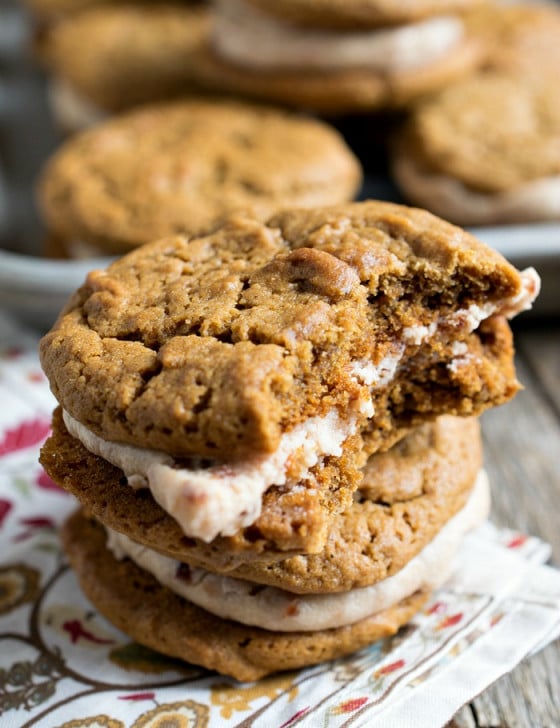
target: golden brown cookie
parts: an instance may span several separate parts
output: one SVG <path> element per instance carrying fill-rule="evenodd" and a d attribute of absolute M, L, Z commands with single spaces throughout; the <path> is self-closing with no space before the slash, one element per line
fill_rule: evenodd
<path fill-rule="evenodd" d="M 246 216 L 235 216 L 210 236 L 194 239 L 176 236 L 142 247 L 103 270 L 90 273 L 41 345 L 43 365 L 57 399 L 72 416 L 100 438 L 163 451 L 176 457 L 201 456 L 231 461 L 276 451 L 282 437 L 315 416 L 331 430 L 353 421 L 358 428 L 373 427 L 391 437 L 391 426 L 407 426 L 446 412 L 470 414 L 509 398 L 517 388 L 509 353 L 494 360 L 504 375 L 488 378 L 483 348 L 501 336 L 503 345 L 509 339 L 498 319 L 486 331 L 479 324 L 495 314 L 513 315 L 529 305 L 538 290 L 534 275 L 520 275 L 504 258 L 467 233 L 423 211 L 372 201 L 327 208 L 288 210 L 263 223 Z M 375 413 L 370 410 L 378 399 L 384 406 Z"/>
<path fill-rule="evenodd" d="M 197 235 L 210 231 L 227 214 L 237 209 L 249 209 L 266 216 L 279 207 L 338 203 L 353 198 L 361 182 L 359 163 L 335 130 L 316 120 L 270 108 L 237 103 L 197 100 L 142 109 L 116 119 L 68 141 L 52 158 L 43 173 L 40 188 L 41 208 L 51 233 L 65 241 L 67 250 L 73 243 L 87 244 L 109 253 L 121 252 L 169 234 Z"/>
<path fill-rule="evenodd" d="M 530 305 L 537 292 L 538 278 L 532 270 L 522 274 L 472 236 L 422 211 L 385 203 L 367 202 L 328 208 L 285 210 L 266 223 L 238 214 L 212 234 L 201 238 L 174 237 L 142 247 L 103 270 L 90 273 L 41 345 L 42 361 L 53 391 L 64 410 L 63 440 L 51 446 L 51 475 L 72 491 L 78 486 L 63 461 L 85 457 L 73 449 L 73 437 L 100 459 L 87 465 L 88 477 L 103 481 L 103 460 L 123 471 L 123 489 L 149 489 L 157 504 L 177 522 L 183 534 L 163 525 L 161 550 L 193 548 L 227 536 L 223 546 L 198 549 L 205 559 L 222 553 L 222 563 L 275 559 L 288 553 L 321 551 L 331 516 L 344 510 L 357 483 L 357 470 L 372 453 L 388 448 L 414 426 L 443 414 L 474 415 L 511 397 L 517 391 L 510 329 L 505 319 Z M 151 511 L 147 526 L 161 519 L 162 511 Z M 122 478 L 114 469 L 108 482 Z"/>
<path fill-rule="evenodd" d="M 105 547 L 105 534 L 101 526 L 77 513 L 65 525 L 62 532 L 63 546 L 84 592 L 96 608 L 116 626 L 137 641 L 163 653 L 227 674 L 244 681 L 255 680 L 273 672 L 304 667 L 351 653 L 379 639 L 393 634 L 421 608 L 429 595 L 419 592 L 392 607 L 350 626 L 315 632 L 280 633 L 243 625 L 216 617 L 179 597 L 129 560 L 117 561 Z"/>
<path fill-rule="evenodd" d="M 386 453 L 374 455 L 369 460 L 353 504 L 337 516 L 320 507 L 310 492 L 305 499 L 297 495 L 292 510 L 278 508 L 278 495 L 272 491 L 265 495 L 262 515 L 254 525 L 230 538 L 218 538 L 209 544 L 185 538 L 175 521 L 158 506 L 146 490 L 135 491 L 122 483 L 122 472 L 88 452 L 78 441 L 68 435 L 58 412 L 54 420 L 52 436 L 43 447 L 41 461 L 50 476 L 78 499 L 85 510 L 105 525 L 153 549 L 193 566 L 298 593 L 319 593 L 345 591 L 370 585 L 395 573 L 420 551 L 464 504 L 481 465 L 481 450 L 478 424 L 475 420 L 445 417 L 416 429 Z M 329 531 L 320 554 L 286 558 L 287 549 L 311 552 L 310 537 L 316 527 L 313 514 Z M 295 529 L 302 508 L 307 509 L 308 528 L 303 535 Z M 283 541 L 278 537 L 292 515 L 290 538 Z M 324 473 L 326 479 L 333 478 L 333 466 Z M 332 491 L 343 488 L 335 481 L 329 484 Z"/>
<path fill-rule="evenodd" d="M 514 3 L 510 4 L 486 3 L 467 13 L 465 20 L 469 31 L 478 36 L 487 48 L 486 68 L 508 72 L 516 76 L 530 76 L 536 78 L 546 75 L 557 77 L 560 60 L 560 10 L 556 3 Z"/>
<path fill-rule="evenodd" d="M 477 0 L 418 0 L 412 3 L 396 3 L 392 0 L 247 0 L 252 4 L 272 14 L 296 24 L 338 29 L 343 28 L 351 28 L 356 29 L 389 25 L 411 22 L 425 17 L 437 15 L 446 15 L 469 9 L 478 4 Z"/>
<path fill-rule="evenodd" d="M 170 99 L 193 92 L 191 68 L 191 54 L 207 31 L 208 13 L 205 9 L 175 4 L 157 4 L 153 7 L 146 5 L 122 5 L 94 7 L 60 21 L 47 36 L 41 46 L 41 58 L 54 76 L 50 82 L 51 99 L 56 117 L 64 127 L 73 130 L 82 126 L 71 122 L 81 110 L 93 107 L 92 124 L 104 115 L 128 109 L 139 104 Z"/>
<path fill-rule="evenodd" d="M 482 46 L 477 37 L 467 33 L 459 16 L 429 17 L 407 25 L 387 25 L 381 28 L 353 30 L 341 27 L 326 29 L 288 23 L 244 0 L 224 0 L 218 3 L 212 16 L 212 30 L 208 40 L 193 53 L 193 73 L 200 83 L 218 91 L 241 94 L 267 101 L 333 114 L 403 106 L 448 84 L 474 68 L 482 59 Z"/>
<path fill-rule="evenodd" d="M 352 495 L 361 478 L 354 460 L 347 454 L 338 459 L 331 459 L 314 469 L 313 478 L 292 488 L 271 487 L 263 494 L 261 515 L 253 523 L 230 536 L 218 536 L 209 543 L 185 535 L 180 526 L 154 499 L 148 489 L 130 488 L 122 471 L 84 448 L 79 440 L 68 435 L 59 408 L 53 417 L 53 432 L 41 451 L 41 462 L 53 480 L 78 499 L 86 511 L 104 524 L 170 556 L 218 571 L 230 572 L 236 565 L 257 560 L 268 563 L 294 553 L 315 553 L 322 549 L 334 515 L 351 505 Z"/>
<path fill-rule="evenodd" d="M 499 71 L 487 71 L 455 85 L 416 108 L 396 144 L 394 167 L 395 178 L 408 199 L 460 224 L 482 224 L 553 219 L 560 219 L 560 97 L 557 92 L 557 78 L 546 72 L 538 78 L 524 74 L 515 75 Z"/>

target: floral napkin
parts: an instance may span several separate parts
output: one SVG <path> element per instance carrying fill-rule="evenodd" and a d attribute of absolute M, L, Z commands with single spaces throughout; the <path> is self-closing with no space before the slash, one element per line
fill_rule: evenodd
<path fill-rule="evenodd" d="M 526 656 L 556 637 L 560 630 L 560 572 L 543 565 L 549 555 L 549 547 L 538 539 L 494 528 L 489 522 L 468 537 L 458 556 L 453 576 L 401 633 L 344 659 L 246 684 L 164 657 L 135 643 L 101 617 L 83 597 L 60 549 L 56 530 L 76 504 L 47 477 L 37 461 L 39 447 L 47 435 L 54 402 L 38 363 L 35 339 L 0 317 L 0 715 L 2 727 L 89 728 L 212 728 L 216 726 L 266 728 L 367 726 L 433 728 L 444 725 L 463 704 L 513 667 Z"/>

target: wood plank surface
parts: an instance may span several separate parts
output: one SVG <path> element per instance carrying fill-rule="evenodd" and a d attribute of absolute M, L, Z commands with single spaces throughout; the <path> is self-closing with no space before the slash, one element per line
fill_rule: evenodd
<path fill-rule="evenodd" d="M 482 419 L 485 450 L 485 463 L 491 478 L 493 500 L 492 517 L 496 523 L 540 536 L 551 544 L 553 552 L 552 561 L 560 565 L 560 322 L 548 321 L 540 324 L 529 323 L 516 331 L 518 377 L 525 387 L 510 403 L 485 414 Z M 527 660 L 458 712 L 449 728 L 558 728 L 560 724 L 560 639 Z"/>

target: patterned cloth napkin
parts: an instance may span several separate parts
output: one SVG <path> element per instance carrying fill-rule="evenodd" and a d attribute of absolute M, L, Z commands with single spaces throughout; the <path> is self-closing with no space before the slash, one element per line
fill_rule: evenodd
<path fill-rule="evenodd" d="M 367 726 L 433 728 L 445 724 L 464 703 L 560 633 L 560 572 L 544 565 L 550 548 L 539 539 L 485 525 L 469 536 L 458 556 L 454 574 L 411 623 L 392 639 L 385 639 L 345 659 L 245 685 L 162 656 L 131 641 L 102 618 L 83 597 L 59 547 L 57 528 L 76 504 L 48 478 L 37 462 L 39 446 L 46 436 L 54 403 L 36 356 L 36 340 L 0 317 L 0 715 L 3 728 L 38 726 L 53 728 L 227 727 L 262 728 Z"/>

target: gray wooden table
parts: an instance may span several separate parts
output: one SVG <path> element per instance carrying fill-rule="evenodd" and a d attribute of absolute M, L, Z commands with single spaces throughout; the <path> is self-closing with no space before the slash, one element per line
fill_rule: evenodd
<path fill-rule="evenodd" d="M 554 565 L 560 565 L 560 318 L 543 322 L 526 321 L 515 328 L 518 378 L 526 388 L 506 405 L 486 413 L 482 418 L 485 447 L 485 461 L 492 483 L 493 503 L 492 518 L 499 525 L 507 526 L 540 536 L 552 545 Z M 458 712 L 449 728 L 558 728 L 560 724 L 560 639 L 523 663 Z"/>

